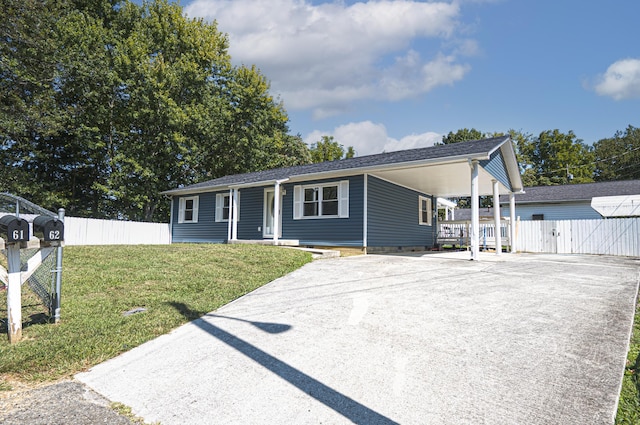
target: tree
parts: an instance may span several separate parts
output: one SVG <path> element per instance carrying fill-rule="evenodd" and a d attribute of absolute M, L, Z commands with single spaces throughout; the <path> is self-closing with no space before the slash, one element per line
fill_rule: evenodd
<path fill-rule="evenodd" d="M 529 156 L 533 149 L 532 146 L 534 143 L 535 138 L 532 134 L 521 131 L 510 129 L 508 133 L 511 137 L 516 155 L 523 184 L 525 187 L 536 186 L 538 182 L 537 177 L 532 158 Z"/>
<path fill-rule="evenodd" d="M 321 140 L 312 144 L 310 148 L 312 163 L 318 163 L 328 161 L 341 160 L 339 159 L 353 158 L 355 155 L 355 149 L 351 146 L 345 151 L 344 146 L 335 141 L 333 136 L 325 136 L 322 136 Z"/>
<path fill-rule="evenodd" d="M 56 30 L 58 21 L 63 15 L 63 4 L 55 1 L 21 0 L 0 0 L 0 9 L 4 12 L 0 22 L 0 156 L 3 166 L 0 178 L 0 190 L 25 194 L 48 193 L 53 168 L 59 169 L 65 166 L 57 156 L 60 150 L 52 138 L 63 128 L 68 116 L 67 111 L 56 107 L 56 99 L 59 93 L 57 86 L 59 77 L 56 65 L 63 52 L 59 48 Z M 48 202 L 59 205 L 66 200 L 55 192 L 46 195 Z"/>
<path fill-rule="evenodd" d="M 571 131 L 565 134 L 556 129 L 541 132 L 540 135 L 522 146 L 521 155 L 532 163 L 525 165 L 532 170 L 529 174 L 532 183 L 539 185 L 582 183 L 593 181 L 594 163 L 594 157 L 591 147 L 585 144 Z"/>
<path fill-rule="evenodd" d="M 266 166 L 268 169 L 308 164 L 312 163 L 311 154 L 308 146 L 304 142 L 299 134 L 295 136 L 287 134 L 281 133 L 274 136 L 274 141 L 272 145 L 275 150 Z"/>
<path fill-rule="evenodd" d="M 125 0 L 0 0 L 6 19 L 0 20 L 0 157 L 5 165 L 0 176 L 0 189 L 22 195 L 50 209 L 65 206 L 71 215 L 148 220 L 168 220 L 168 202 L 160 195 L 162 191 L 223 175 L 311 162 L 309 150 L 299 137 L 288 135 L 288 117 L 282 105 L 269 94 L 269 82 L 256 67 L 231 66 L 227 37 L 218 31 L 216 25 L 185 17 L 180 6 L 167 0 L 146 1 L 140 6 Z"/>
<path fill-rule="evenodd" d="M 625 131 L 617 131 L 613 137 L 599 140 L 594 145 L 595 167 L 595 181 L 602 181 L 636 179 L 640 179 L 640 128 L 629 125 Z"/>
<path fill-rule="evenodd" d="M 465 141 L 481 140 L 489 136 L 488 134 L 480 132 L 474 128 L 470 129 L 464 128 L 465 129 L 460 129 L 454 133 L 450 131 L 447 135 L 442 137 L 442 144 L 448 144 L 457 143 Z"/>

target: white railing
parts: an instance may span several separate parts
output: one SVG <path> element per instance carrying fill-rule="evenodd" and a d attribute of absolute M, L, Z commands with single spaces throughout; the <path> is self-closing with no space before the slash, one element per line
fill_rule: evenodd
<path fill-rule="evenodd" d="M 437 240 L 440 245 L 446 244 L 460 246 L 470 246 L 470 235 L 471 221 L 467 220 L 452 220 L 439 222 Z M 486 247 L 495 248 L 495 233 L 493 220 L 481 220 L 479 223 L 479 241 L 481 247 Z M 510 246 L 509 235 L 509 220 L 503 219 L 501 222 L 501 245 L 506 246 Z"/>
<path fill-rule="evenodd" d="M 163 223 L 157 223 L 137 222 L 114 220 L 107 220 L 71 217 L 65 217 L 64 222 L 65 227 L 64 229 L 65 245 L 127 245 L 150 244 L 171 244 L 171 234 L 169 224 Z"/>

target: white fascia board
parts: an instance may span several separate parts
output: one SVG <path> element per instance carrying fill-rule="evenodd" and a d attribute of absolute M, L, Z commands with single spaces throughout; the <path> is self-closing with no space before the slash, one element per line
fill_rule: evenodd
<path fill-rule="evenodd" d="M 457 203 L 444 198 L 438 197 L 437 199 L 437 203 L 438 205 L 442 205 L 448 207 L 457 207 Z"/>
<path fill-rule="evenodd" d="M 172 196 L 180 196 L 204 193 L 225 191 L 231 189 L 240 189 L 242 188 L 275 185 L 277 183 L 283 183 L 289 181 L 289 177 L 284 179 L 270 180 L 251 182 L 245 183 L 243 182 L 232 184 L 214 186 L 185 189 L 176 189 L 160 193 L 162 194 Z"/>
<path fill-rule="evenodd" d="M 515 193 L 524 193 L 524 189 L 514 149 L 510 138 L 498 147 L 504 152 L 502 156 L 504 160 L 511 183 L 512 187 L 511 189 Z M 517 178 L 517 181 L 512 181 Z M 503 151 L 507 149 L 507 152 Z"/>
<path fill-rule="evenodd" d="M 497 145 L 492 149 L 489 152 L 489 156 L 491 155 L 498 150 L 502 148 L 502 147 L 506 142 L 511 140 L 511 137 L 509 136 L 505 136 L 503 137 L 507 137 L 504 141 Z"/>
<path fill-rule="evenodd" d="M 161 194 L 171 196 L 180 196 L 197 194 L 211 192 L 217 192 L 229 189 L 230 185 L 221 185 L 219 186 L 215 186 L 195 188 L 186 189 L 175 189 L 168 191 L 161 192 Z"/>
<path fill-rule="evenodd" d="M 283 183 L 289 181 L 289 178 L 282 179 L 276 179 L 247 183 L 243 183 L 228 185 L 227 188 L 237 189 L 250 187 L 269 186 Z"/>

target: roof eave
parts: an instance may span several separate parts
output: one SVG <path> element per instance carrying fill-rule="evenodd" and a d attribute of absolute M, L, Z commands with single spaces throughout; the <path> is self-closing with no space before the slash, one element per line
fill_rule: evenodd
<path fill-rule="evenodd" d="M 442 165 L 452 163 L 467 162 L 473 160 L 484 160 L 489 159 L 489 154 L 485 152 L 481 153 L 454 156 L 442 158 L 435 158 L 423 160 L 408 161 L 381 165 L 377 165 L 361 167 L 357 167 L 340 170 L 332 170 L 320 172 L 305 174 L 292 175 L 289 179 L 298 181 L 313 178 L 327 178 L 354 175 L 355 174 L 363 174 L 384 171 L 398 170 L 403 169 L 416 168 L 427 165 Z"/>
<path fill-rule="evenodd" d="M 514 193 L 524 193 L 524 188 L 523 183 L 521 178 L 519 166 L 517 162 L 516 156 L 510 136 L 497 146 L 491 153 L 498 149 L 501 149 L 503 158 L 505 162 L 511 185 L 511 191 Z M 503 151 L 507 149 L 507 153 Z"/>
<path fill-rule="evenodd" d="M 498 143 L 489 151 L 442 157 L 419 160 L 414 160 L 387 164 L 367 166 L 300 174 L 293 174 L 283 179 L 277 179 L 283 181 L 302 181 L 310 179 L 340 177 L 381 171 L 385 171 L 414 168 L 430 165 L 442 165 L 451 163 L 464 162 L 475 160 L 481 161 L 490 159 L 491 154 L 502 147 L 511 138 L 507 137 L 504 141 Z M 191 188 L 175 189 L 161 192 L 161 194 L 172 196 L 211 192 L 232 188 L 236 188 L 262 186 L 269 184 L 275 184 L 276 180 L 271 180 L 252 182 L 237 182 L 226 184 L 210 186 L 201 186 L 197 188 Z M 522 184 L 519 173 L 517 163 L 507 160 L 508 174 L 517 176 L 518 190 L 522 190 Z M 510 148 L 514 158 L 513 148 L 509 142 L 507 145 L 509 150 Z M 509 155 L 505 156 L 511 159 Z"/>

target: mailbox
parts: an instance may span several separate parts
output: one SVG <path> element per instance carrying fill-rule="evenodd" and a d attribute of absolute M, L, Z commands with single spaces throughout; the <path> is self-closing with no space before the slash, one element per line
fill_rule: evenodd
<path fill-rule="evenodd" d="M 29 223 L 25 220 L 12 215 L 6 215 L 1 217 L 0 218 L 0 236 L 8 243 L 25 242 L 29 240 Z"/>
<path fill-rule="evenodd" d="M 33 221 L 33 235 L 43 241 L 50 242 L 64 241 L 64 223 L 57 218 L 45 216 L 37 216 Z"/>

